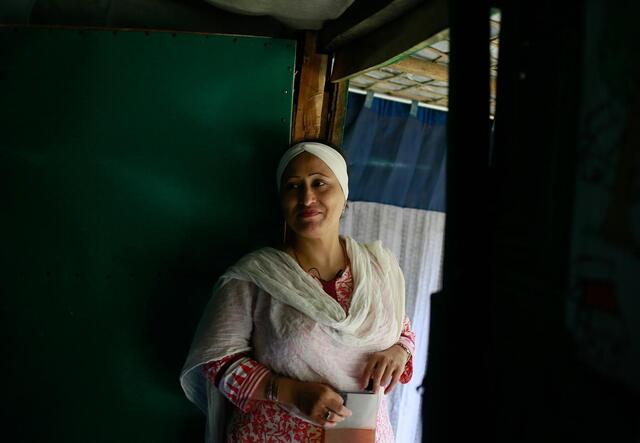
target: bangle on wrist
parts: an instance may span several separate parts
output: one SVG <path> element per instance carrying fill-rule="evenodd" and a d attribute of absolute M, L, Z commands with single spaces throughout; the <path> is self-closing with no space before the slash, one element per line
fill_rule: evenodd
<path fill-rule="evenodd" d="M 265 387 L 265 400 L 270 401 L 277 403 L 279 402 L 278 393 L 279 395 L 279 377 L 276 375 L 271 375 Z"/>
<path fill-rule="evenodd" d="M 405 365 L 408 363 L 412 356 L 412 354 L 410 350 L 407 347 L 400 343 L 395 343 L 405 351 L 407 355 L 407 360 L 406 358 Z"/>

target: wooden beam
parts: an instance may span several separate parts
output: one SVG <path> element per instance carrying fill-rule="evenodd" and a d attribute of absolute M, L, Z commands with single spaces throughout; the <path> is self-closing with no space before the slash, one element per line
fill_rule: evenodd
<path fill-rule="evenodd" d="M 348 82 L 337 83 L 329 84 L 332 88 L 332 96 L 330 112 L 328 118 L 329 125 L 327 138 L 329 142 L 336 146 L 342 147 L 344 128 L 346 117 L 346 113 L 348 94 Z"/>
<path fill-rule="evenodd" d="M 388 66 L 408 73 L 410 73 L 431 78 L 437 81 L 448 81 L 449 76 L 448 73 L 448 67 L 447 65 L 435 63 L 413 57 L 408 57 Z"/>
<path fill-rule="evenodd" d="M 326 121 L 323 117 L 323 109 L 325 113 L 328 108 L 325 102 L 325 85 L 327 78 L 328 55 L 316 53 L 317 32 L 307 31 L 304 35 L 304 46 L 301 66 L 299 67 L 300 77 L 296 100 L 292 139 L 294 143 L 301 140 L 323 138 L 326 134 Z"/>
<path fill-rule="evenodd" d="M 431 0 L 418 7 L 411 10 L 395 20 L 368 34 L 351 41 L 337 50 L 335 56 L 334 70 L 331 81 L 335 82 L 342 81 L 358 75 L 368 70 L 390 64 L 403 58 L 419 49 L 440 39 L 439 33 L 445 32 L 448 27 L 448 0 Z"/>
<path fill-rule="evenodd" d="M 448 81 L 449 77 L 448 69 L 447 65 L 430 62 L 412 57 L 408 57 L 388 66 L 405 72 L 432 78 L 437 81 Z M 490 92 L 492 96 L 496 96 L 496 78 L 490 78 Z"/>
<path fill-rule="evenodd" d="M 346 44 L 350 41 L 372 32 L 402 15 L 419 4 L 422 0 L 368 0 L 364 2 L 354 2 L 339 18 L 325 22 L 319 33 L 319 49 L 323 52 L 330 52 Z"/>

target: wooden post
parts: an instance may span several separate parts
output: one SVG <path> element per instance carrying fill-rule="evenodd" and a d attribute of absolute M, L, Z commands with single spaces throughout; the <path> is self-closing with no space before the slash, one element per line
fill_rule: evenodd
<path fill-rule="evenodd" d="M 323 112 L 325 97 L 325 87 L 328 57 L 326 54 L 320 54 L 316 53 L 317 32 L 307 31 L 304 36 L 304 46 L 297 99 L 295 106 L 295 116 L 293 137 L 293 142 L 305 139 L 316 139 L 326 136 L 326 125 L 323 118 Z"/>
<path fill-rule="evenodd" d="M 342 147 L 345 120 L 346 118 L 346 110 L 348 94 L 348 81 L 341 81 L 343 82 L 329 83 L 331 94 L 331 101 L 329 109 L 328 120 L 327 140 L 335 146 Z"/>

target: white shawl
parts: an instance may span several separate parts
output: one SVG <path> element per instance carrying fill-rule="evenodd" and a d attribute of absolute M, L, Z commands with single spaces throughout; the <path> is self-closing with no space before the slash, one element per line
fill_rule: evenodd
<path fill-rule="evenodd" d="M 332 370 L 329 374 L 324 368 L 345 366 L 343 348 L 349 353 L 363 355 L 385 349 L 396 343 L 400 336 L 405 313 L 404 280 L 398 264 L 392 253 L 383 247 L 380 241 L 365 246 L 346 236 L 346 248 L 351 264 L 354 285 L 348 316 L 337 301 L 327 295 L 317 281 L 307 273 L 285 252 L 272 248 L 264 248 L 248 254 L 224 273 L 214 288 L 214 295 L 210 301 L 200 322 L 180 378 L 185 395 L 208 415 L 208 430 L 220 429 L 221 396 L 206 382 L 200 365 L 241 352 L 253 352 L 253 357 L 276 372 L 305 381 L 324 381 L 340 389 L 353 389 L 354 383 L 352 372 Z M 268 332 L 251 330 L 251 343 L 237 341 L 233 330 L 220 331 L 214 320 L 219 307 L 215 296 L 232 280 L 250 282 L 270 296 L 280 308 L 273 307 L 265 316 L 276 334 L 288 334 L 303 322 L 311 322 L 314 326 L 311 333 L 318 336 L 305 343 L 305 347 L 328 342 L 338 351 L 333 353 L 319 348 L 317 355 L 322 355 L 323 367 L 309 361 L 294 364 L 301 357 L 293 358 L 278 346 L 265 347 L 258 344 Z M 207 441 L 217 441 L 215 435 L 210 435 Z M 281 309 L 283 305 L 294 309 Z"/>

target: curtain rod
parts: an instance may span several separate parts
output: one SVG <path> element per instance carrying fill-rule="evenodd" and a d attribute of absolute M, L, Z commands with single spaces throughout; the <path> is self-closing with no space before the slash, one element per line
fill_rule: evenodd
<path fill-rule="evenodd" d="M 410 100 L 392 96 L 380 93 L 375 92 L 374 97 L 407 104 L 411 104 L 413 102 Z M 418 101 L 418 106 L 448 112 L 448 108 L 446 107 L 435 105 L 426 104 Z M 358 89 L 360 88 L 349 87 L 347 91 L 363 95 L 367 94 L 366 90 Z M 494 121 L 495 116 L 490 114 L 489 118 Z"/>
<path fill-rule="evenodd" d="M 406 104 L 411 104 L 412 100 L 392 96 L 380 93 L 374 92 L 374 97 Z M 443 111 L 449 111 L 447 107 L 422 103 L 423 102 L 418 102 L 418 106 Z M 358 89 L 360 88 L 349 87 L 347 91 L 359 94 L 364 95 L 368 94 L 366 90 Z"/>

